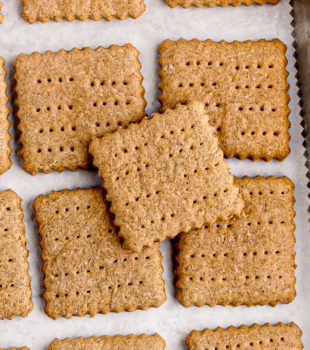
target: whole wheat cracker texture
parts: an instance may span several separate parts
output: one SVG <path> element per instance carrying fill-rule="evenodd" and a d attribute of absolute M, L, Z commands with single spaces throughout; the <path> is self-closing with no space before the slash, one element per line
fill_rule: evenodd
<path fill-rule="evenodd" d="M 0 319 L 6 318 L 11 319 L 16 316 L 26 317 L 33 307 L 32 300 L 32 295 L 28 270 L 29 266 L 27 260 L 29 254 L 26 245 L 25 229 L 23 221 L 23 211 L 21 205 L 21 200 L 16 193 L 11 190 L 0 191 L 0 213 L 1 217 L 0 224 Z"/>
<path fill-rule="evenodd" d="M 194 329 L 184 340 L 188 350 L 195 350 L 216 349 L 220 350 L 225 349 L 245 349 L 284 350 L 297 350 L 304 349 L 301 340 L 302 332 L 295 323 L 284 324 L 280 323 L 273 325 L 267 323 L 262 326 L 255 324 L 249 327 L 245 325 L 243 325 L 238 328 L 232 327 L 232 326 L 226 329 L 219 327 L 214 330 L 206 329 L 200 332 Z"/>
<path fill-rule="evenodd" d="M 4 22 L 3 21 L 4 16 L 0 13 L 0 23 Z M 2 8 L 2 3 L 0 1 L 0 12 Z"/>
<path fill-rule="evenodd" d="M 19 153 L 23 160 L 22 165 L 23 169 L 33 175 L 39 172 L 49 173 L 54 170 L 60 172 L 66 169 L 73 170 L 88 168 L 89 162 L 88 145 L 92 137 L 101 137 L 107 132 L 113 131 L 120 126 L 125 126 L 132 122 L 140 121 L 145 115 L 145 108 L 144 89 L 142 85 L 143 78 L 140 72 L 141 65 L 138 59 L 139 53 L 131 44 L 120 46 L 113 45 L 107 48 L 99 47 L 95 50 L 87 48 L 55 52 L 48 51 L 42 54 L 36 52 L 28 56 L 24 54 L 19 55 L 13 64 L 16 71 L 14 78 L 16 82 L 15 90 L 16 94 L 17 117 L 19 121 L 19 125 L 21 149 Z"/>
<path fill-rule="evenodd" d="M 7 105 L 9 99 L 6 93 L 7 88 L 7 84 L 5 80 L 7 73 L 5 67 L 5 60 L 0 57 L 0 174 L 2 174 L 10 168 L 12 164 L 10 157 L 11 153 L 11 149 L 10 144 L 11 137 L 9 133 L 10 123 L 8 120 L 9 112 Z M 1 22 L 1 14 L 0 16 L 0 24 Z"/>
<path fill-rule="evenodd" d="M 290 111 L 288 107 L 289 97 L 287 93 L 289 86 L 286 80 L 288 74 L 286 70 L 287 60 L 285 56 L 286 45 L 278 39 L 241 42 L 235 41 L 231 43 L 223 41 L 215 42 L 211 40 L 201 41 L 194 39 L 190 41 L 182 39 L 176 41 L 166 40 L 159 45 L 158 50 L 160 56 L 159 61 L 161 68 L 159 75 L 161 79 L 159 86 L 161 93 L 159 99 L 162 105 L 161 111 L 174 107 L 179 103 L 186 103 L 193 100 L 197 100 L 203 102 L 210 117 L 210 122 L 217 130 L 221 146 L 227 158 L 235 157 L 241 159 L 249 158 L 254 161 L 260 160 L 269 161 L 273 159 L 282 161 L 290 152 L 289 144 L 290 136 L 288 131 L 290 126 L 288 118 Z"/>
<path fill-rule="evenodd" d="M 107 192 L 107 198 L 111 203 L 111 211 L 115 216 L 115 224 L 119 229 L 119 234 L 124 240 L 125 247 L 135 251 L 140 251 L 145 246 L 152 246 L 154 242 L 159 242 L 168 237 L 174 237 L 181 232 L 186 232 L 193 228 L 214 222 L 218 217 L 225 219 L 231 216 L 240 214 L 243 204 L 237 187 L 233 183 L 233 178 L 220 150 L 214 128 L 210 127 L 203 105 L 199 103 L 192 103 L 185 106 L 180 105 L 162 114 L 154 114 L 151 120 L 146 118 L 139 124 L 131 124 L 128 129 L 121 129 L 111 134 L 106 134 L 103 138 L 93 140 L 90 145 L 90 152 L 94 158 L 94 164 L 98 169 L 98 174 L 104 181 L 103 185 Z"/>
<path fill-rule="evenodd" d="M 44 309 L 48 316 L 55 319 L 61 317 L 84 316 L 88 313 L 91 317 L 98 313 L 129 311 L 159 307 L 166 299 L 164 284 L 162 277 L 163 269 L 161 263 L 162 259 L 159 244 L 145 249 L 138 254 L 123 249 L 111 223 L 103 196 L 103 188 L 91 188 L 89 189 L 64 190 L 37 197 L 33 206 L 41 240 L 45 292 L 44 297 L 46 304 Z"/>
<path fill-rule="evenodd" d="M 179 6 L 186 8 L 193 6 L 198 8 L 203 6 L 210 7 L 219 6 L 223 7 L 230 6 L 234 6 L 234 7 L 242 5 L 249 6 L 254 4 L 257 5 L 261 6 L 267 4 L 275 5 L 279 3 L 281 1 L 279 0 L 163 0 L 172 8 Z"/>
<path fill-rule="evenodd" d="M 105 0 L 95 0 L 91 1 L 83 0 L 21 0 L 22 8 L 21 14 L 24 20 L 32 24 L 37 21 L 45 23 L 51 20 L 58 22 L 65 20 L 71 22 L 75 20 L 85 21 L 91 19 L 97 21 L 103 19 L 110 21 L 116 19 L 123 20 L 126 18 L 131 17 L 135 19 L 141 16 L 145 10 L 144 0 L 119 0 L 115 1 Z"/>
<path fill-rule="evenodd" d="M 81 338 L 73 339 L 67 338 L 63 340 L 56 339 L 49 345 L 48 350 L 111 350 L 115 349 L 130 350 L 161 350 L 165 349 L 165 341 L 158 334 L 150 335 L 143 334 L 138 336 L 136 336 L 132 335 L 125 336 L 117 335 L 113 337 L 105 336 L 98 338 L 94 337 L 86 338 L 79 337 Z"/>
<path fill-rule="evenodd" d="M 177 252 L 176 258 L 177 290 L 177 297 L 182 306 L 189 307 L 193 305 L 200 307 L 204 306 L 227 305 L 235 306 L 242 305 L 252 306 L 269 304 L 273 306 L 279 303 L 290 303 L 296 295 L 295 288 L 295 277 L 294 273 L 296 266 L 294 262 L 295 254 L 294 247 L 295 239 L 294 232 L 295 228 L 294 221 L 295 213 L 293 207 L 295 201 L 293 193 L 294 187 L 293 183 L 286 177 L 277 178 L 273 177 L 261 177 L 251 178 L 247 177 L 235 179 L 235 183 L 239 188 L 245 204 L 244 210 L 239 218 L 235 217 L 228 221 L 218 221 L 212 225 L 208 225 L 201 229 L 192 231 L 186 234 L 181 234 L 176 244 Z"/>
<path fill-rule="evenodd" d="M 17 347 L 13 347 L 6 349 L 9 350 L 29 350 L 29 348 L 27 347 L 15 348 Z M 0 348 L 0 350 L 6 350 L 1 348 Z"/>

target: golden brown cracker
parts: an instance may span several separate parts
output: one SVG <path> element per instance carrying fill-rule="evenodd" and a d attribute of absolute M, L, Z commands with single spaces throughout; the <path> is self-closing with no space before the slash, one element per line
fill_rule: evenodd
<path fill-rule="evenodd" d="M 295 228 L 294 221 L 295 213 L 293 207 L 295 201 L 293 193 L 294 185 L 288 178 L 262 177 L 248 178 L 235 178 L 235 183 L 239 188 L 245 203 L 244 209 L 240 217 L 235 217 L 226 222 L 220 221 L 197 230 L 181 235 L 176 245 L 178 252 L 176 257 L 177 265 L 176 273 L 178 277 L 177 285 L 178 293 L 177 298 L 183 306 L 188 307 L 194 305 L 200 307 L 206 305 L 213 306 L 218 305 L 247 306 L 283 303 L 290 303 L 295 298 L 295 254 L 294 247 L 295 239 L 294 232 Z"/>
<path fill-rule="evenodd" d="M 108 48 L 99 47 L 94 50 L 87 48 L 55 52 L 48 51 L 44 54 L 34 53 L 29 56 L 23 54 L 18 56 L 14 63 L 15 71 L 17 116 L 19 120 L 20 140 L 22 147 L 19 153 L 23 160 L 22 167 L 28 172 L 33 175 L 39 172 L 47 173 L 55 170 L 60 172 L 65 169 L 74 170 L 87 168 L 89 163 L 88 150 L 88 145 L 92 137 L 100 137 L 122 125 L 125 126 L 132 122 L 141 120 L 145 114 L 144 110 L 146 103 L 143 96 L 142 77 L 140 70 L 141 65 L 138 59 L 139 53 L 130 43 L 121 47 L 113 45 Z"/>
<path fill-rule="evenodd" d="M 0 174 L 2 174 L 10 168 L 12 164 L 10 157 L 11 153 L 11 149 L 10 144 L 11 137 L 9 133 L 10 123 L 8 120 L 9 112 L 9 108 L 8 110 L 7 104 L 9 100 L 6 91 L 8 86 L 5 80 L 7 73 L 5 67 L 5 60 L 0 57 L 0 127 Z M 1 15 L 0 17 L 0 24 L 1 22 Z"/>
<path fill-rule="evenodd" d="M 27 347 L 15 348 L 17 347 L 13 347 L 6 349 L 9 350 L 29 350 L 29 348 Z M 0 350 L 6 350 L 1 348 L 0 348 Z"/>
<path fill-rule="evenodd" d="M 264 40 L 240 42 L 236 41 L 229 43 L 224 41 L 218 42 L 181 39 L 177 41 L 166 40 L 159 45 L 158 50 L 160 55 L 159 62 L 161 69 L 159 73 L 161 80 L 159 86 L 161 93 L 159 98 L 162 105 L 162 111 L 174 107 L 179 103 L 186 103 L 193 100 L 197 100 L 203 102 L 210 117 L 210 122 L 217 130 L 221 146 L 227 158 L 236 157 L 240 159 L 263 160 L 268 161 L 272 159 L 283 160 L 290 152 L 289 144 L 290 136 L 288 131 L 290 126 L 288 119 L 290 111 L 288 107 L 289 97 L 287 93 L 289 86 L 286 80 L 288 74 L 286 70 L 287 60 L 285 56 L 286 45 L 277 39 L 269 41 Z"/>
<path fill-rule="evenodd" d="M 132 335 L 125 336 L 117 335 L 112 337 L 108 336 L 104 336 L 99 338 L 94 337 L 86 338 L 81 338 L 73 339 L 67 338 L 63 340 L 55 339 L 49 346 L 48 350 L 101 350 L 105 349 L 140 350 L 161 350 L 165 349 L 165 341 L 158 334 L 150 335 L 143 334 L 138 336 L 136 336 Z"/>
<path fill-rule="evenodd" d="M 21 0 L 23 8 L 21 14 L 24 20 L 32 24 L 37 21 L 45 23 L 51 20 L 58 22 L 64 20 L 71 22 L 75 20 L 85 21 L 90 19 L 97 21 L 103 19 L 110 21 L 114 19 L 124 20 L 126 18 L 131 17 L 135 19 L 141 16 L 145 10 L 144 0 L 119 0 L 115 1 L 105 0 L 92 0 L 91 2 L 86 0 Z"/>
<path fill-rule="evenodd" d="M 2 13 L 0 13 L 0 25 L 3 21 L 4 15 L 3 17 Z M 2 8 L 2 3 L 0 1 L 0 12 Z"/>
<path fill-rule="evenodd" d="M 192 103 L 185 106 L 180 105 L 162 114 L 154 114 L 151 120 L 146 118 L 139 124 L 131 124 L 128 129 L 121 129 L 112 134 L 107 134 L 101 139 L 96 139 L 90 143 L 90 152 L 94 157 L 94 164 L 98 169 L 99 176 L 104 179 L 104 187 L 107 191 L 107 198 L 111 203 L 111 211 L 115 216 L 115 223 L 120 229 L 119 234 L 123 239 L 126 247 L 135 251 L 140 251 L 143 246 L 152 246 L 153 242 L 161 241 L 168 237 L 174 237 L 181 232 L 186 232 L 195 227 L 200 227 L 208 222 L 213 222 L 219 217 L 225 219 L 234 214 L 240 214 L 242 207 L 242 201 L 237 187 L 233 185 L 233 177 L 230 173 L 227 164 L 223 158 L 214 129 L 210 126 L 203 105 L 199 103 Z"/>
<path fill-rule="evenodd" d="M 197 7 L 201 7 L 205 6 L 207 7 L 222 6 L 220 7 L 232 6 L 234 7 L 242 5 L 248 6 L 253 5 L 257 5 L 261 6 L 267 4 L 275 5 L 279 3 L 281 1 L 279 0 L 163 0 L 172 8 L 173 8 L 177 6 L 180 6 L 184 8 L 187 8 L 191 6 Z"/>
<path fill-rule="evenodd" d="M 10 190 L 0 192 L 0 213 L 1 217 L 0 224 L 0 319 L 6 318 L 11 319 L 16 316 L 26 317 L 33 307 L 32 300 L 32 295 L 28 270 L 29 266 L 27 260 L 29 254 L 26 245 L 25 229 L 23 221 L 23 213 L 21 205 L 21 200 L 16 193 Z"/>
<path fill-rule="evenodd" d="M 41 241 L 45 291 L 44 298 L 46 302 L 45 311 L 49 317 L 56 319 L 62 317 L 82 316 L 89 314 L 93 316 L 98 313 L 129 311 L 158 307 L 166 300 L 164 282 L 161 277 L 163 270 L 161 263 L 162 257 L 158 243 L 151 248 L 147 248 L 136 254 L 122 248 L 108 215 L 102 188 L 91 188 L 87 189 L 66 190 L 51 193 L 45 196 L 41 195 L 34 201 L 35 219 L 38 224 Z"/>
<path fill-rule="evenodd" d="M 231 327 L 224 329 L 219 327 L 214 330 L 206 329 L 200 332 L 195 330 L 190 333 L 185 340 L 188 350 L 195 350 L 216 349 L 220 350 L 225 349 L 245 349 L 284 350 L 297 350 L 304 349 L 301 340 L 302 332 L 295 323 L 285 324 L 279 323 L 275 325 L 265 324 L 262 326 L 255 324 L 249 327 L 243 324 L 240 328 Z"/>

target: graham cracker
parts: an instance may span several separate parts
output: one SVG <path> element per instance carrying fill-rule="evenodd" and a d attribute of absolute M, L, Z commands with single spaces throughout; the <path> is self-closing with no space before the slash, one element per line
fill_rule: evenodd
<path fill-rule="evenodd" d="M 122 248 L 109 217 L 104 199 L 102 187 L 88 189 L 64 190 L 37 197 L 34 203 L 35 217 L 42 240 L 41 241 L 45 291 L 44 298 L 46 302 L 45 311 L 49 317 L 56 319 L 62 317 L 83 316 L 87 314 L 93 316 L 98 313 L 129 311 L 159 307 L 166 299 L 164 284 L 162 277 L 163 269 L 161 263 L 162 257 L 159 244 L 143 250 L 140 254 L 136 254 Z"/>
<path fill-rule="evenodd" d="M 113 337 L 105 336 L 98 338 L 94 337 L 86 338 L 79 337 L 81 338 L 73 339 L 67 338 L 63 340 L 56 339 L 49 345 L 48 350 L 96 350 L 111 349 L 134 350 L 161 350 L 165 349 L 166 342 L 158 334 L 150 335 L 143 334 L 138 336 L 131 335 L 125 336 L 117 335 Z"/>
<path fill-rule="evenodd" d="M 23 211 L 21 205 L 21 200 L 16 193 L 11 190 L 0 191 L 0 213 L 1 217 L 0 224 L 0 319 L 6 318 L 11 319 L 16 316 L 26 317 L 33 307 L 32 300 L 32 295 L 28 270 L 29 266 L 27 260 L 29 254 L 26 245 L 25 229 L 23 221 Z"/>
<path fill-rule="evenodd" d="M 178 105 L 175 109 L 167 110 L 162 114 L 154 114 L 151 120 L 146 118 L 139 124 L 131 124 L 128 129 L 121 129 L 111 134 L 106 134 L 103 138 L 93 140 L 90 145 L 90 152 L 94 158 L 94 164 L 98 169 L 98 174 L 104 181 L 103 185 L 107 192 L 107 200 L 111 202 L 111 211 L 115 216 L 115 225 L 120 229 L 119 234 L 124 240 L 125 247 L 135 251 L 140 251 L 143 246 L 152 246 L 154 242 L 159 242 L 168 237 L 174 237 L 181 232 L 186 232 L 193 228 L 200 227 L 206 223 L 212 223 L 219 217 L 225 219 L 241 212 L 243 205 L 238 189 L 233 183 L 233 178 L 220 150 L 214 128 L 210 127 L 203 105 L 199 103 L 191 103 L 186 106 Z"/>
<path fill-rule="evenodd" d="M 287 93 L 289 86 L 286 80 L 288 74 L 286 70 L 287 60 L 285 56 L 286 45 L 277 39 L 269 41 L 264 40 L 240 42 L 236 41 L 229 43 L 224 41 L 218 42 L 181 39 L 177 41 L 166 40 L 159 45 L 158 50 L 160 55 L 159 62 L 161 66 L 159 87 L 161 91 L 159 99 L 162 105 L 161 111 L 174 107 L 179 103 L 186 103 L 193 100 L 202 101 L 210 118 L 210 122 L 217 130 L 221 146 L 227 158 L 233 158 L 269 161 L 273 159 L 281 161 L 290 153 L 289 143 L 290 136 L 288 131 L 290 126 L 288 118 L 290 111 L 288 107 L 289 97 Z"/>
<path fill-rule="evenodd" d="M 267 4 L 275 5 L 279 3 L 281 1 L 279 0 L 163 0 L 172 8 L 179 6 L 186 8 L 193 6 L 198 8 L 204 6 L 208 7 L 221 6 L 221 7 L 232 6 L 234 7 L 242 5 L 249 6 L 254 4 L 257 5 L 261 6 Z"/>
<path fill-rule="evenodd" d="M 55 52 L 48 51 L 44 54 L 34 53 L 28 56 L 24 54 L 19 55 L 13 64 L 16 71 L 15 77 L 16 85 L 15 89 L 17 97 L 15 102 L 18 108 L 17 115 L 19 123 L 21 149 L 19 153 L 23 159 L 22 167 L 28 172 L 33 175 L 39 172 L 49 173 L 53 170 L 60 172 L 65 169 L 74 170 L 87 168 L 89 163 L 88 150 L 88 145 L 92 137 L 101 137 L 107 132 L 111 132 L 120 126 L 125 126 L 132 122 L 140 121 L 145 115 L 144 89 L 142 83 L 143 78 L 140 72 L 141 65 L 138 59 L 139 53 L 130 43 L 121 47 L 113 45 L 108 48 L 99 47 L 95 50 L 87 48 Z"/>
<path fill-rule="evenodd" d="M 176 245 L 178 252 L 176 258 L 177 264 L 176 273 L 178 277 L 177 285 L 179 302 L 186 307 L 194 305 L 200 307 L 204 306 L 227 305 L 235 306 L 242 305 L 250 306 L 283 303 L 290 303 L 295 298 L 295 278 L 294 271 L 296 267 L 294 262 L 295 254 L 294 247 L 295 239 L 294 232 L 295 228 L 294 221 L 295 213 L 293 207 L 295 200 L 293 194 L 294 185 L 287 177 L 278 178 L 272 177 L 265 178 L 260 176 L 253 178 L 246 177 L 235 179 L 235 183 L 239 188 L 245 203 L 244 209 L 240 217 L 235 217 L 226 222 L 220 221 L 198 230 L 193 230 L 186 234 L 181 234 Z"/>
<path fill-rule="evenodd" d="M 7 105 L 8 101 L 9 101 L 8 97 L 6 93 L 7 89 L 7 84 L 5 80 L 7 73 L 5 67 L 5 60 L 0 57 L 0 174 L 2 174 L 10 168 L 12 164 L 10 157 L 11 153 L 11 149 L 10 144 L 11 137 L 9 133 L 10 123 L 8 120 L 9 112 Z M 1 14 L 0 16 L 0 24 L 1 22 Z"/>
<path fill-rule="evenodd" d="M 141 16 L 145 10 L 144 0 L 119 0 L 115 1 L 105 0 L 92 0 L 91 2 L 86 0 L 21 0 L 23 8 L 21 14 L 24 20 L 32 24 L 37 21 L 45 23 L 51 20 L 58 22 L 65 20 L 71 22 L 75 20 L 85 21 L 90 19 L 96 21 L 103 19 L 110 21 L 116 19 L 123 20 L 129 17 L 131 17 L 135 19 Z"/>
<path fill-rule="evenodd" d="M 249 327 L 243 324 L 240 328 L 231 327 L 224 329 L 219 327 L 214 330 L 206 329 L 200 332 L 195 330 L 190 333 L 185 340 L 185 344 L 187 345 L 187 350 L 195 350 L 216 349 L 220 350 L 225 349 L 240 349 L 289 350 L 297 350 L 304 349 L 301 340 L 302 332 L 295 323 L 286 324 L 280 323 L 274 325 L 266 324 L 261 326 L 255 324 Z"/>

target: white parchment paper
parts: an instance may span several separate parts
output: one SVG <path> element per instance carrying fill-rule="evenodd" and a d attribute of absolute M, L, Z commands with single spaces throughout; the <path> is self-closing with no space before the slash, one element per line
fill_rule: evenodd
<path fill-rule="evenodd" d="M 26 345 L 33 350 L 47 349 L 49 343 L 56 337 L 96 336 L 133 333 L 137 334 L 158 332 L 165 338 L 168 350 L 184 350 L 183 339 L 193 329 L 214 328 L 218 326 L 226 327 L 232 325 L 259 323 L 295 322 L 304 330 L 303 341 L 305 349 L 310 349 L 310 241 L 308 217 L 308 194 L 301 122 L 298 92 L 296 85 L 296 74 L 294 54 L 289 0 L 282 0 L 278 6 L 223 8 L 183 9 L 179 8 L 171 9 L 161 0 L 146 0 L 147 12 L 137 20 L 116 21 L 109 23 L 102 21 L 47 23 L 30 25 L 23 21 L 19 14 L 21 7 L 19 0 L 3 0 L 4 23 L 0 25 L 0 55 L 6 59 L 9 76 L 7 80 L 11 89 L 10 76 L 12 72 L 11 63 L 19 53 L 43 52 L 50 49 L 56 51 L 62 48 L 69 49 L 76 47 L 90 46 L 94 48 L 100 45 L 107 46 L 113 43 L 120 44 L 131 42 L 141 51 L 142 72 L 144 76 L 148 114 L 157 111 L 159 104 L 157 100 L 159 93 L 157 86 L 158 82 L 157 45 L 165 39 L 192 38 L 220 40 L 251 40 L 279 38 L 287 44 L 288 48 L 287 52 L 290 90 L 291 147 L 292 151 L 288 158 L 281 163 L 275 162 L 270 163 L 230 160 L 229 164 L 233 173 L 238 176 L 272 175 L 279 176 L 285 175 L 291 178 L 296 185 L 296 226 L 297 298 L 290 304 L 273 307 L 222 307 L 184 308 L 176 301 L 175 294 L 171 245 L 168 240 L 161 244 L 164 257 L 164 276 L 168 299 L 162 307 L 145 311 L 104 315 L 92 317 L 52 320 L 43 313 L 41 260 L 38 236 L 30 207 L 33 200 L 38 194 L 65 188 L 88 187 L 102 183 L 94 172 L 71 172 L 42 174 L 32 177 L 20 168 L 20 160 L 14 152 L 12 156 L 13 167 L 0 178 L 0 190 L 11 188 L 22 197 L 28 243 L 30 270 L 32 282 L 34 309 L 27 318 L 16 318 L 12 321 L 4 320 L 0 322 L 0 347 L 21 346 Z M 16 150 L 16 142 L 12 140 L 12 148 Z"/>

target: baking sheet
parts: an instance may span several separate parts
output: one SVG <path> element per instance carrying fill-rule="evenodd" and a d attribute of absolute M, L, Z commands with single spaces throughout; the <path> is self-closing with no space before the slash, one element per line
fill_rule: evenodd
<path fill-rule="evenodd" d="M 291 178 L 296 185 L 296 227 L 297 297 L 290 305 L 255 307 L 222 307 L 184 308 L 176 300 L 173 282 L 172 245 L 167 239 L 161 246 L 164 257 L 164 276 L 168 299 L 160 308 L 119 314 L 97 315 L 94 319 L 74 317 L 70 320 L 62 319 L 55 321 L 47 317 L 42 310 L 43 305 L 41 281 L 42 279 L 39 241 L 30 206 L 33 200 L 38 194 L 65 188 L 88 187 L 102 183 L 95 172 L 71 172 L 42 174 L 32 177 L 20 168 L 20 159 L 13 153 L 12 158 L 13 166 L 7 173 L 0 177 L 0 190 L 11 188 L 22 197 L 28 243 L 30 270 L 32 282 L 34 309 L 27 318 L 16 318 L 12 321 L 4 320 L 0 322 L 0 347 L 19 346 L 27 345 L 33 350 L 47 349 L 49 343 L 56 337 L 99 336 L 105 334 L 152 333 L 157 332 L 166 339 L 168 350 L 184 350 L 183 339 L 193 329 L 214 328 L 218 326 L 225 326 L 258 323 L 296 322 L 304 332 L 302 340 L 306 349 L 310 349 L 310 306 L 309 302 L 310 290 L 310 240 L 308 218 L 308 193 L 300 112 L 296 75 L 291 22 L 292 22 L 290 0 L 282 0 L 278 6 L 223 8 L 184 9 L 180 8 L 171 9 L 161 0 L 146 0 L 147 12 L 137 20 L 116 21 L 108 23 L 104 21 L 95 22 L 91 21 L 69 23 L 65 22 L 30 25 L 23 21 L 19 14 L 21 7 L 19 0 L 3 0 L 4 23 L 0 25 L 0 55 L 6 59 L 9 78 L 12 73 L 11 63 L 19 53 L 43 52 L 49 49 L 55 51 L 64 48 L 90 46 L 94 48 L 100 45 L 107 46 L 113 43 L 120 44 L 131 42 L 141 51 L 142 72 L 145 78 L 143 83 L 146 90 L 147 110 L 149 114 L 158 110 L 158 71 L 156 46 L 164 39 L 192 38 L 220 40 L 257 40 L 261 38 L 271 39 L 276 37 L 284 41 L 288 47 L 287 53 L 291 102 L 290 120 L 292 124 L 290 144 L 292 151 L 288 158 L 281 163 L 275 161 L 271 163 L 229 160 L 231 171 L 238 176 L 272 175 L 279 176 L 285 175 Z M 16 141 L 11 141 L 12 147 L 16 150 Z"/>

